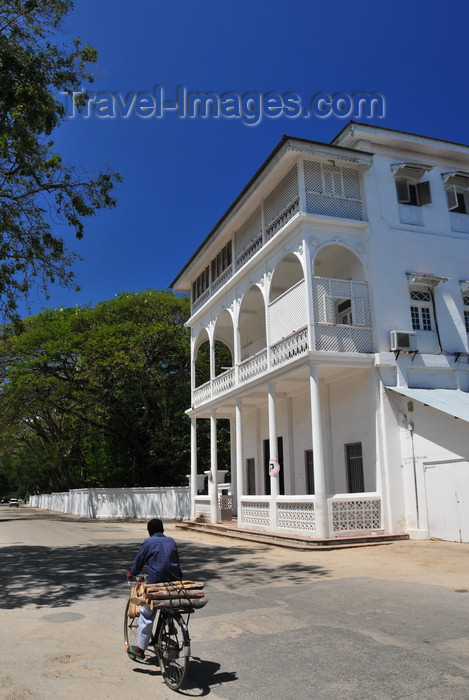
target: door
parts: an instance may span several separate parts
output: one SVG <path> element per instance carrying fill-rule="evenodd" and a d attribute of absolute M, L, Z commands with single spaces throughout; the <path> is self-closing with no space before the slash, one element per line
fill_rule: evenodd
<path fill-rule="evenodd" d="M 469 462 L 465 461 L 456 462 L 425 464 L 425 485 L 426 493 L 429 536 L 433 538 L 449 541 L 469 542 Z"/>

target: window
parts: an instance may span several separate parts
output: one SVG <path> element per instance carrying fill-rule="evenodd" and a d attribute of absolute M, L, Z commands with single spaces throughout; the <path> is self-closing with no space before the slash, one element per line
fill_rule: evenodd
<path fill-rule="evenodd" d="M 469 333 L 469 294 L 464 294 L 463 296 L 464 310 L 464 318 L 466 331 Z"/>
<path fill-rule="evenodd" d="M 232 253 L 231 240 L 217 255 L 212 261 L 211 263 L 212 281 L 216 280 L 232 263 Z"/>
<path fill-rule="evenodd" d="M 362 451 L 362 442 L 358 442 L 345 445 L 346 458 L 347 488 L 349 493 L 363 493 L 365 489 L 364 484 L 363 462 Z"/>
<path fill-rule="evenodd" d="M 405 204 L 413 206 L 423 206 L 431 203 L 431 194 L 429 181 L 418 182 L 414 183 L 409 180 L 403 179 L 396 179 L 396 189 L 398 202 L 401 204 Z"/>
<path fill-rule="evenodd" d="M 209 287 L 210 283 L 209 271 L 209 267 L 207 267 L 192 284 L 192 300 L 194 301 L 200 297 Z"/>
<path fill-rule="evenodd" d="M 352 320 L 352 303 L 350 298 L 345 300 L 336 302 L 336 323 L 346 325 L 353 325 Z"/>
<path fill-rule="evenodd" d="M 446 188 L 446 192 L 448 201 L 448 206 L 449 210 L 456 213 L 460 213 L 465 214 L 469 213 L 469 204 L 468 200 L 467 191 L 463 188 L 453 185 Z"/>
<path fill-rule="evenodd" d="M 311 450 L 305 450 L 305 460 L 306 494 L 314 495 L 315 491 L 314 482 L 314 474 L 313 451 Z"/>
<path fill-rule="evenodd" d="M 411 304 L 410 308 L 411 312 L 412 330 L 432 331 L 432 293 L 428 290 L 410 290 Z"/>

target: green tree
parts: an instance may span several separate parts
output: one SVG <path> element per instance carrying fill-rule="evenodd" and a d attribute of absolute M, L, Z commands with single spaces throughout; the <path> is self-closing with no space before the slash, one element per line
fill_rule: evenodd
<path fill-rule="evenodd" d="M 48 285 L 56 281 L 67 287 L 75 284 L 71 265 L 76 256 L 66 249 L 63 238 L 53 230 L 51 222 L 64 221 L 74 229 L 78 239 L 83 236 L 84 220 L 100 209 L 115 206 L 115 201 L 111 194 L 114 184 L 121 179 L 118 173 L 104 172 L 91 176 L 72 166 L 65 165 L 60 154 L 56 153 L 50 135 L 64 118 L 64 107 L 59 93 L 70 94 L 94 79 L 88 67 L 97 62 L 96 50 L 75 39 L 72 47 L 65 48 L 59 43 L 61 22 L 73 6 L 71 0 L 0 0 L 0 215 L 0 312 L 7 318 L 16 318 L 19 299 L 27 296 L 34 286 L 47 294 Z"/>
<path fill-rule="evenodd" d="M 50 310 L 25 320 L 23 327 L 7 326 L 0 348 L 0 472 L 14 474 L 14 481 L 26 490 L 59 490 L 89 485 L 115 486 L 183 484 L 190 465 L 189 425 L 185 410 L 190 402 L 189 331 L 184 325 L 189 315 L 189 301 L 166 291 L 147 291 L 136 294 L 122 294 L 93 308 Z"/>

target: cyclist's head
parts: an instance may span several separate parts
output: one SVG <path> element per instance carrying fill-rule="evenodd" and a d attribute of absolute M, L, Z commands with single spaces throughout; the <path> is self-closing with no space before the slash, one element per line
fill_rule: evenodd
<path fill-rule="evenodd" d="M 164 529 L 163 524 L 161 520 L 157 518 L 153 518 L 155 519 L 150 520 L 147 525 L 147 529 L 150 536 L 151 536 L 156 533 L 163 533 Z"/>

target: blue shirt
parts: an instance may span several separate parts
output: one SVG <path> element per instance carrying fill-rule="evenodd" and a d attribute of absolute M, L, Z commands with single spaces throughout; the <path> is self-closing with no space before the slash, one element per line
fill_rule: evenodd
<path fill-rule="evenodd" d="M 180 569 L 178 552 L 176 543 L 174 539 L 166 536 L 162 533 L 157 533 L 145 539 L 138 552 L 132 567 L 131 572 L 132 576 L 139 574 L 147 565 L 148 577 L 147 583 L 152 583 L 168 581 L 181 580 L 182 574 Z"/>

